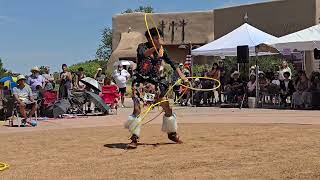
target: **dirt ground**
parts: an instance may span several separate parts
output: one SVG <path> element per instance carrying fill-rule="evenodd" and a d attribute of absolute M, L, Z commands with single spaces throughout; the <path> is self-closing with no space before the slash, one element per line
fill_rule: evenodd
<path fill-rule="evenodd" d="M 11 128 L 4 126 L 0 126 L 0 139 L 1 145 L 0 162 L 5 162 L 9 164 L 10 168 L 0 173 L 0 179 L 111 179 L 320 179 L 320 126 L 317 122 L 320 116 L 320 111 L 300 111 L 252 110 L 240 110 L 205 108 L 200 109 L 190 108 L 177 111 L 179 119 L 179 132 L 185 144 L 172 144 L 160 130 L 161 118 L 143 128 L 142 132 L 141 145 L 135 150 L 124 150 L 125 145 L 128 141 L 128 132 L 119 125 L 123 124 L 122 119 L 131 111 L 126 109 L 120 110 L 119 115 L 104 117 L 96 117 L 66 120 L 54 120 L 40 123 L 38 128 Z"/>

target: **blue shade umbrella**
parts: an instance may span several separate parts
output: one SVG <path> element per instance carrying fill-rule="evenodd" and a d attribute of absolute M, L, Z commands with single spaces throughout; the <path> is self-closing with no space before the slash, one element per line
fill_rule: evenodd
<path fill-rule="evenodd" d="M 8 76 L 4 77 L 0 79 L 0 83 L 5 83 L 3 82 L 9 81 L 13 82 L 13 80 L 11 76 Z"/>

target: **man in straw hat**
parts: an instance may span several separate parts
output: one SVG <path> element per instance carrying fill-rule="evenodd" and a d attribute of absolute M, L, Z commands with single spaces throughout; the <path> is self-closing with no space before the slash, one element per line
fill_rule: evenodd
<path fill-rule="evenodd" d="M 45 78 L 41 75 L 40 74 L 40 69 L 36 66 L 31 69 L 31 71 L 32 75 L 28 77 L 27 84 L 29 84 L 31 88 L 31 89 L 33 92 L 37 90 L 37 86 L 41 86 L 39 87 L 43 88 L 45 84 Z"/>
<path fill-rule="evenodd" d="M 135 73 L 133 77 L 132 90 L 133 97 L 134 107 L 132 115 L 130 115 L 128 120 L 125 125 L 129 130 L 132 135 L 130 139 L 131 139 L 132 143 L 128 144 L 128 148 L 136 148 L 140 135 L 141 119 L 136 117 L 141 113 L 140 102 L 143 99 L 142 94 L 142 90 L 147 91 L 154 95 L 154 102 L 159 102 L 165 98 L 165 95 L 168 89 L 168 84 L 160 75 L 160 68 L 163 61 L 170 65 L 173 70 L 177 72 L 180 77 L 181 78 L 186 81 L 186 78 L 179 68 L 176 63 L 171 60 L 168 56 L 167 52 L 163 49 L 162 45 L 162 41 L 163 33 L 155 28 L 152 28 L 145 32 L 148 42 L 140 44 L 137 49 L 137 67 Z M 163 117 L 162 131 L 168 134 L 168 138 L 173 141 L 177 143 L 182 143 L 177 133 L 177 126 L 176 115 L 172 112 L 172 108 L 170 107 L 169 102 L 163 102 L 161 105 L 165 113 Z M 153 46 L 152 40 L 155 44 Z"/>
<path fill-rule="evenodd" d="M 240 77 L 240 72 L 236 71 L 235 71 L 231 74 L 231 78 L 226 87 L 225 93 L 227 97 L 227 101 L 230 102 L 230 100 L 233 101 L 235 100 L 234 97 L 243 95 L 244 93 L 244 91 L 243 86 L 244 86 L 243 82 Z"/>
<path fill-rule="evenodd" d="M 31 125 L 34 125 L 33 121 L 31 119 L 35 112 L 36 112 L 37 106 L 35 101 L 33 98 L 33 96 L 31 88 L 27 85 L 26 86 L 25 81 L 26 79 L 24 75 L 19 75 L 17 78 L 17 87 L 14 87 L 13 92 L 13 94 L 18 104 L 19 110 L 21 114 L 23 119 L 22 122 L 23 124 L 27 123 Z M 26 109 L 31 109 L 30 113 L 27 116 Z"/>

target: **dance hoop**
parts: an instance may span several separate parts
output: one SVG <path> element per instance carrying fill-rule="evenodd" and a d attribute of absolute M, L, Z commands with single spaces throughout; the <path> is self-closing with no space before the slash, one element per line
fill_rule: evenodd
<path fill-rule="evenodd" d="M 0 171 L 2 171 L 10 167 L 9 166 L 9 165 L 4 163 L 0 162 Z"/>
<path fill-rule="evenodd" d="M 154 42 L 149 29 L 148 18 L 148 14 L 149 16 L 149 20 L 151 20 L 152 25 L 155 27 L 159 38 L 160 39 L 161 37 L 157 27 L 156 26 L 156 25 L 151 15 L 149 14 L 151 13 L 145 13 L 145 16 L 144 17 L 145 23 L 147 30 L 148 33 L 153 46 L 154 47 L 156 52 L 158 55 L 160 54 Z M 161 47 L 162 49 L 162 44 Z"/>

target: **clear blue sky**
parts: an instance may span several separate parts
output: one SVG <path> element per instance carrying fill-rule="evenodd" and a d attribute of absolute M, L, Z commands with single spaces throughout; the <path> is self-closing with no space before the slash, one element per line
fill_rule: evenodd
<path fill-rule="evenodd" d="M 101 31 L 107 26 L 111 27 L 112 15 L 123 11 L 129 8 L 134 9 L 141 5 L 150 5 L 158 12 L 188 11 L 207 10 L 222 7 L 255 2 L 259 2 L 264 0 L 179 0 L 82 0 L 0 0 L 0 56 L 4 61 L 5 67 L 15 72 L 28 73 L 31 68 L 36 65 L 47 65 L 51 66 L 53 70 L 57 71 L 62 63 L 71 64 L 94 58 L 96 50 L 99 44 Z"/>

